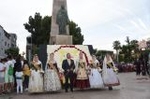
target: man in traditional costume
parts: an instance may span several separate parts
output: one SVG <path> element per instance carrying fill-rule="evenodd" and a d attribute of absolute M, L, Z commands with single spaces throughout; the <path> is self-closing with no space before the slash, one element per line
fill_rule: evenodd
<path fill-rule="evenodd" d="M 73 76 L 74 76 L 73 72 L 75 68 L 74 60 L 71 59 L 71 57 L 70 53 L 67 53 L 66 57 L 67 55 L 67 59 L 63 60 L 62 65 L 62 69 L 64 70 L 65 80 L 65 91 L 68 92 L 68 88 L 69 86 L 72 93 L 73 91 Z"/>

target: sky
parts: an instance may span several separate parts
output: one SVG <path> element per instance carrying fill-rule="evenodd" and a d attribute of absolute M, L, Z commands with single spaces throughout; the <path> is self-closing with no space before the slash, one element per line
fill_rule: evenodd
<path fill-rule="evenodd" d="M 150 37 L 150 0 L 67 0 L 68 15 L 70 20 L 74 21 L 80 27 L 82 32 L 81 32 L 84 36 L 84 40 L 83 44 L 93 45 L 93 47 L 98 49 L 101 50 L 113 50 L 113 42 L 117 40 L 121 41 L 121 45 L 126 44 L 125 42 L 127 35 L 132 40 L 134 39 L 139 40 L 146 39 Z M 39 12 L 42 16 L 47 16 L 45 15 L 51 16 L 52 12 L 53 0 L 1 0 L 0 7 L 0 25 L 9 33 L 16 33 L 17 35 L 17 45 L 20 49 L 20 53 L 25 52 L 26 44 L 26 37 L 30 35 L 23 25 L 24 23 L 28 22 L 29 15 L 30 16 L 34 16 L 35 12 Z"/>

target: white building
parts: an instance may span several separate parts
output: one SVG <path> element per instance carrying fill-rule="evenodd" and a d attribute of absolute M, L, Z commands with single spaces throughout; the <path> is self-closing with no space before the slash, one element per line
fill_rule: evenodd
<path fill-rule="evenodd" d="M 0 58 L 6 57 L 5 50 L 6 50 L 12 47 L 16 47 L 16 42 L 17 38 L 16 34 L 12 33 L 8 33 L 4 30 L 2 26 L 0 24 Z"/>

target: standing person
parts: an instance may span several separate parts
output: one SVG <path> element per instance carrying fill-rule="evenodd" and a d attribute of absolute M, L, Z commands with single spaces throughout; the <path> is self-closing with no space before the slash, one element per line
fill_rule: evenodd
<path fill-rule="evenodd" d="M 16 77 L 16 73 L 19 69 L 20 71 L 20 68 L 22 68 L 21 60 L 21 56 L 19 55 L 18 55 L 15 62 L 14 67 L 14 74 L 13 72 L 14 80 L 14 86 L 16 90 L 17 86 Z"/>
<path fill-rule="evenodd" d="M 17 90 L 17 94 L 22 93 L 23 93 L 23 72 L 21 67 L 18 67 L 15 74 L 16 76 Z"/>
<path fill-rule="evenodd" d="M 146 61 L 144 57 L 143 57 L 141 61 L 142 67 L 141 72 L 142 70 L 142 76 L 146 76 Z"/>
<path fill-rule="evenodd" d="M 55 91 L 59 91 L 61 89 L 61 85 L 60 80 L 58 74 L 59 73 L 56 61 L 54 59 L 54 53 L 51 53 L 48 60 L 45 70 L 44 81 L 44 90 L 47 91 L 54 92 Z"/>
<path fill-rule="evenodd" d="M 100 71 L 101 73 L 101 68 L 99 66 L 99 61 L 97 60 L 95 55 L 93 55 L 92 58 L 92 63 L 90 65 L 90 72 L 89 76 L 90 86 L 92 88 L 103 88 L 104 86 L 101 74 Z"/>
<path fill-rule="evenodd" d="M 23 64 L 23 68 L 24 80 L 23 84 L 24 84 L 25 91 L 29 90 L 28 89 L 29 82 L 29 78 L 31 73 L 29 65 L 27 60 L 24 60 Z"/>
<path fill-rule="evenodd" d="M 29 80 L 29 86 L 28 91 L 31 93 L 43 92 L 43 73 L 44 73 L 42 69 L 42 64 L 40 60 L 39 59 L 37 54 L 35 54 L 33 58 L 33 61 L 31 63 L 31 67 L 30 71 L 31 69 L 31 74 Z"/>
<path fill-rule="evenodd" d="M 81 51 L 79 54 L 79 60 L 77 64 L 77 70 L 76 71 L 77 75 L 76 82 L 76 87 L 80 88 L 81 89 L 87 88 L 90 87 L 89 82 L 88 76 L 87 73 L 87 68 L 88 68 L 86 63 L 83 58 L 83 54 Z"/>
<path fill-rule="evenodd" d="M 5 81 L 4 78 L 5 74 L 4 76 L 5 72 L 5 70 L 4 59 L 1 59 L 0 62 L 0 93 L 1 95 L 3 91 L 4 93 L 4 85 Z"/>
<path fill-rule="evenodd" d="M 7 85 L 8 87 L 8 83 L 6 83 L 6 77 L 7 67 L 7 63 L 6 65 L 7 61 L 7 58 L 4 58 L 2 64 L 3 62 L 4 68 L 5 66 L 4 77 L 4 93 L 7 93 L 8 89 Z"/>
<path fill-rule="evenodd" d="M 150 76 L 150 54 L 149 52 L 148 59 L 148 65 L 147 63 L 148 68 L 149 78 Z"/>
<path fill-rule="evenodd" d="M 10 56 L 7 57 L 8 61 L 7 60 L 6 65 L 5 78 L 5 83 L 7 83 L 7 90 L 8 92 L 13 91 L 14 84 L 14 80 L 13 73 L 14 75 L 14 71 L 13 67 L 14 69 L 14 64 L 12 60 L 12 57 Z"/>
<path fill-rule="evenodd" d="M 75 68 L 74 60 L 71 59 L 71 54 L 69 53 L 67 53 L 66 57 L 68 58 L 64 60 L 63 59 L 62 66 L 63 71 L 64 69 L 65 81 L 65 92 L 68 92 L 68 88 L 69 86 L 72 93 L 73 91 L 73 76 L 74 76 L 73 72 Z"/>
<path fill-rule="evenodd" d="M 120 85 L 120 83 L 116 73 L 117 71 L 117 69 L 114 64 L 112 60 L 110 55 L 107 54 L 104 59 L 103 64 L 102 77 L 103 77 L 104 85 L 107 86 L 108 86 L 109 90 L 113 90 L 112 86 L 116 86 Z"/>
<path fill-rule="evenodd" d="M 134 64 L 136 67 L 136 74 L 137 76 L 140 75 L 141 71 L 141 63 L 139 59 L 137 58 L 134 63 Z"/>

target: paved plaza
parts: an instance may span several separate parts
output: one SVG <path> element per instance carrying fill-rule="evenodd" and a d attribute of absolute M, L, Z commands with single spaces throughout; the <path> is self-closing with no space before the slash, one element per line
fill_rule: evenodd
<path fill-rule="evenodd" d="M 9 95 L 2 95 L 1 94 L 0 99 L 150 99 L 150 79 L 148 79 L 145 77 L 137 77 L 136 78 L 135 73 L 120 73 L 119 76 L 121 84 L 120 86 L 114 87 L 114 90 L 110 91 L 106 88 L 104 89 L 90 90 L 90 89 L 82 91 L 78 90 L 75 90 L 72 94 L 72 92 L 65 93 L 63 89 L 61 92 L 55 93 L 51 93 L 33 94 L 28 94 L 27 92 L 19 95 L 15 93 L 13 93 Z"/>

